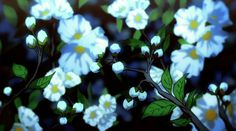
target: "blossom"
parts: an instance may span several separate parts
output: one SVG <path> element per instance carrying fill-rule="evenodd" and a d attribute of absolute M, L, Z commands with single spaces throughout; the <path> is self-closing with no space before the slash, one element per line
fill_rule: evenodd
<path fill-rule="evenodd" d="M 107 8 L 108 13 L 117 18 L 123 18 L 127 17 L 128 14 L 131 8 L 130 7 L 130 2 L 127 0 L 115 0 L 112 4 L 108 6 L 108 10 Z"/>
<path fill-rule="evenodd" d="M 149 17 L 144 10 L 140 9 L 136 9 L 131 11 L 130 11 L 128 15 L 126 20 L 126 24 L 129 26 L 127 27 L 134 28 L 137 30 L 140 30 L 145 28 L 148 22 L 148 19 Z"/>
<path fill-rule="evenodd" d="M 19 123 L 14 123 L 10 131 L 27 131 L 27 129 L 23 124 Z"/>
<path fill-rule="evenodd" d="M 25 19 L 25 23 L 26 27 L 30 30 L 33 30 L 36 25 L 36 21 L 35 17 L 28 17 Z"/>
<path fill-rule="evenodd" d="M 111 53 L 116 53 L 116 54 L 120 53 L 121 49 L 119 45 L 120 44 L 114 43 L 109 47 L 111 48 L 109 48 Z"/>
<path fill-rule="evenodd" d="M 104 114 L 100 119 L 97 126 L 99 130 L 100 131 L 104 131 L 111 127 L 112 127 L 113 124 L 116 120 L 117 114 L 115 113 L 107 113 L 109 114 Z"/>
<path fill-rule="evenodd" d="M 34 48 L 36 45 L 36 38 L 32 35 L 28 35 L 26 38 L 26 45 L 30 48 Z"/>
<path fill-rule="evenodd" d="M 123 73 L 124 68 L 124 64 L 121 62 L 117 62 L 113 64 L 112 65 L 112 70 L 117 74 L 121 73 L 122 71 Z"/>
<path fill-rule="evenodd" d="M 37 38 L 40 45 L 45 45 L 47 41 L 48 37 L 46 32 L 44 30 L 40 30 L 37 34 Z"/>
<path fill-rule="evenodd" d="M 3 89 L 3 93 L 8 96 L 10 96 L 12 92 L 12 88 L 8 86 Z"/>
<path fill-rule="evenodd" d="M 229 103 L 226 108 L 226 113 L 230 121 L 235 128 L 236 126 L 236 109 L 235 111 L 236 107 L 236 90 L 234 90 L 230 95 L 230 99 Z"/>
<path fill-rule="evenodd" d="M 106 36 L 104 36 L 104 32 L 102 28 L 98 27 L 93 30 L 91 30 L 90 24 L 80 15 L 76 15 L 69 19 L 64 20 L 60 21 L 59 27 L 58 30 L 63 41 L 65 41 L 69 42 L 63 47 L 61 51 L 62 53 L 61 57 L 59 59 L 59 64 L 61 68 L 62 68 L 64 72 L 73 72 L 77 74 L 78 75 L 84 75 L 88 74 L 91 70 L 90 69 L 90 65 L 94 62 L 95 62 L 99 55 L 104 54 L 105 50 L 108 45 L 108 40 Z"/>
<path fill-rule="evenodd" d="M 203 3 L 203 7 L 202 7 L 206 15 L 207 19 L 208 22 L 218 27 L 225 27 L 231 25 L 232 25 L 232 21 L 230 19 L 229 15 L 229 11 L 227 7 L 224 3 L 223 1 L 204 0 Z"/>
<path fill-rule="evenodd" d="M 178 70 L 188 75 L 188 79 L 189 78 L 193 76 L 198 76 L 203 69 L 204 63 L 204 57 L 198 54 L 195 46 L 191 45 L 182 45 L 180 50 L 173 51 L 171 55 L 171 61 L 173 62 L 172 65 Z"/>
<path fill-rule="evenodd" d="M 190 7 L 186 9 L 182 8 L 178 10 L 174 16 L 177 22 L 174 27 L 174 34 L 178 36 L 182 36 L 186 41 L 190 43 L 194 43 L 199 40 L 199 38 L 203 35 L 203 31 L 205 30 L 206 19 L 203 14 L 203 11 L 199 8 L 195 6 L 190 6 Z"/>
<path fill-rule="evenodd" d="M 66 117 L 60 117 L 59 119 L 59 123 L 62 125 L 66 125 L 68 120 L 67 119 Z"/>
<path fill-rule="evenodd" d="M 114 97 L 109 94 L 104 95 L 100 96 L 99 101 L 99 105 L 100 109 L 101 109 L 106 113 L 111 113 L 115 111 L 116 109 L 116 105 L 117 105 L 115 97 Z"/>
<path fill-rule="evenodd" d="M 72 8 L 67 0 L 35 0 L 36 2 L 36 4 L 31 7 L 31 15 L 35 17 L 36 19 L 49 20 L 53 17 L 54 18 L 59 19 L 57 20 L 63 19 L 67 19 L 73 16 L 73 12 L 74 13 Z"/>
<path fill-rule="evenodd" d="M 218 131 L 216 130 L 221 130 L 225 129 L 224 123 L 222 119 L 220 117 L 218 113 L 218 107 L 217 100 L 216 96 L 212 95 L 208 93 L 205 94 L 201 97 L 203 98 L 199 98 L 196 103 L 196 106 L 193 106 L 191 110 L 205 126 L 212 130 Z"/>
<path fill-rule="evenodd" d="M 207 26 L 205 29 L 204 33 L 200 39 L 198 41 L 196 46 L 197 50 L 197 52 L 201 55 L 205 57 L 215 56 L 219 54 L 223 49 L 223 44 L 225 41 L 226 37 L 226 33 L 219 28 L 215 26 Z"/>
<path fill-rule="evenodd" d="M 102 118 L 103 114 L 102 110 L 98 108 L 100 107 L 97 106 L 91 106 L 89 107 L 85 110 L 83 118 L 85 122 L 91 126 L 95 127 L 98 123 L 101 118 Z"/>
<path fill-rule="evenodd" d="M 61 80 L 59 79 L 52 79 L 49 84 L 44 90 L 43 94 L 45 98 L 53 102 L 58 101 L 61 97 L 61 96 L 65 94 L 65 89 L 64 85 L 63 85 Z"/>
<path fill-rule="evenodd" d="M 83 111 L 84 107 L 85 106 L 81 103 L 76 103 L 73 105 L 73 109 L 74 109 L 76 113 L 79 113 Z"/>
<path fill-rule="evenodd" d="M 142 101 L 146 100 L 147 96 L 147 92 L 145 91 L 139 93 L 138 98 L 141 102 Z"/>
<path fill-rule="evenodd" d="M 132 98 L 140 96 L 139 95 L 139 91 L 134 88 L 136 87 L 133 87 L 129 89 L 129 94 Z"/>
<path fill-rule="evenodd" d="M 133 109 L 134 104 L 134 100 L 133 99 L 129 101 L 126 99 L 123 101 L 123 108 L 127 110 L 131 109 L 132 107 Z"/>
<path fill-rule="evenodd" d="M 67 107 L 67 103 L 64 101 L 59 101 L 57 104 L 57 108 L 62 111 L 65 111 Z"/>

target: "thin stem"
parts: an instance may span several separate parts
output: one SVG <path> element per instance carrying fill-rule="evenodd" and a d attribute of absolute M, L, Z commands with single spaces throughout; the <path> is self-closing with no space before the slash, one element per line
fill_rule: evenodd
<path fill-rule="evenodd" d="M 130 71 L 132 71 L 144 74 L 145 73 L 147 73 L 145 71 L 133 68 L 127 67 L 126 65 L 125 70 Z"/>

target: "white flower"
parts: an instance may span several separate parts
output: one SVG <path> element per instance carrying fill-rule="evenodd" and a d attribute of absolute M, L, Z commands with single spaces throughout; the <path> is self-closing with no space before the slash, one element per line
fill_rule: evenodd
<path fill-rule="evenodd" d="M 36 21 L 35 17 L 28 17 L 25 19 L 25 23 L 26 27 L 30 30 L 33 30 L 36 25 Z"/>
<path fill-rule="evenodd" d="M 203 57 L 197 53 L 195 46 L 185 44 L 187 45 L 182 45 L 180 50 L 173 51 L 171 55 L 171 60 L 174 67 L 178 70 L 188 75 L 188 79 L 189 78 L 193 76 L 198 76 L 203 69 L 204 63 L 204 57 Z"/>
<path fill-rule="evenodd" d="M 23 124 L 19 123 L 14 123 L 10 131 L 29 131 L 27 129 Z"/>
<path fill-rule="evenodd" d="M 102 110 L 101 109 L 100 110 L 98 106 L 91 106 L 85 110 L 83 118 L 85 122 L 91 126 L 95 127 L 98 123 L 101 118 L 102 118 L 103 114 Z"/>
<path fill-rule="evenodd" d="M 99 105 L 100 109 L 101 109 L 106 113 L 111 113 L 115 111 L 116 109 L 116 105 L 117 105 L 115 97 L 114 97 L 109 94 L 104 95 L 100 96 L 99 101 Z"/>
<path fill-rule="evenodd" d="M 28 35 L 26 38 L 26 45 L 30 48 L 34 48 L 36 45 L 36 40 L 34 36 L 32 35 Z"/>
<path fill-rule="evenodd" d="M 40 45 L 45 45 L 47 41 L 48 37 L 46 32 L 44 30 L 40 30 L 37 35 L 37 39 L 38 39 Z"/>
<path fill-rule="evenodd" d="M 155 51 L 154 54 L 157 55 L 159 56 L 157 57 L 162 57 L 163 55 L 163 50 L 161 49 L 159 49 Z"/>
<path fill-rule="evenodd" d="M 216 93 L 216 91 L 218 87 L 214 84 L 210 84 L 208 87 L 208 90 L 213 93 Z"/>
<path fill-rule="evenodd" d="M 209 23 L 210 23 L 219 27 L 223 27 L 227 26 L 232 25 L 232 21 L 230 19 L 229 14 L 229 10 L 226 5 L 225 5 L 223 1 L 204 0 L 203 3 L 203 9 L 205 13 Z"/>
<path fill-rule="evenodd" d="M 74 109 L 76 113 L 79 113 L 83 111 L 84 107 L 85 106 L 81 103 L 76 103 L 73 105 L 73 109 Z"/>
<path fill-rule="evenodd" d="M 220 117 L 218 113 L 218 107 L 217 100 L 216 96 L 212 95 L 208 93 L 207 93 L 203 95 L 201 99 L 200 97 L 197 101 L 196 106 L 192 107 L 192 111 L 205 126 L 212 130 L 214 130 L 216 131 L 225 129 L 224 123 Z"/>
<path fill-rule="evenodd" d="M 139 95 L 139 91 L 138 90 L 136 91 L 135 87 L 133 87 L 129 89 L 129 94 L 132 98 L 140 96 Z"/>
<path fill-rule="evenodd" d="M 149 54 L 150 52 L 150 50 L 148 46 L 142 46 L 141 49 L 141 53 L 145 55 L 145 54 Z"/>
<path fill-rule="evenodd" d="M 182 36 L 186 41 L 190 43 L 194 43 L 199 40 L 199 39 L 202 35 L 204 30 L 205 30 L 205 26 L 206 20 L 203 14 L 203 11 L 199 8 L 195 6 L 191 6 L 187 9 L 183 9 L 183 8 L 178 10 L 174 16 L 177 22 L 174 28 L 174 34 L 178 36 Z"/>
<path fill-rule="evenodd" d="M 173 113 L 172 112 L 170 120 L 173 121 L 171 120 L 175 120 L 179 118 L 180 118 L 183 113 L 179 107 L 175 107 L 177 108 L 174 108 Z"/>
<path fill-rule="evenodd" d="M 62 125 L 66 125 L 68 120 L 67 119 L 66 117 L 60 117 L 59 119 L 59 123 Z"/>
<path fill-rule="evenodd" d="M 67 19 L 73 16 L 73 12 L 74 13 L 72 8 L 67 0 L 37 0 L 35 5 L 31 7 L 31 16 L 32 14 L 35 18 L 45 20 L 49 20 L 53 17 L 59 20 L 62 19 Z"/>
<path fill-rule="evenodd" d="M 120 44 L 114 43 L 110 46 L 110 52 L 112 53 L 116 53 L 116 54 L 120 53 L 121 49 L 119 45 Z"/>
<path fill-rule="evenodd" d="M 133 109 L 134 104 L 134 100 L 133 99 L 129 101 L 126 99 L 123 101 L 123 108 L 127 110 L 131 109 L 132 107 Z"/>
<path fill-rule="evenodd" d="M 221 88 L 219 89 L 225 92 L 228 90 L 228 84 L 226 82 L 222 82 L 219 87 Z"/>
<path fill-rule="evenodd" d="M 57 108 L 62 111 L 65 111 L 67 107 L 67 103 L 64 101 L 59 101 L 57 104 Z"/>
<path fill-rule="evenodd" d="M 112 127 L 113 124 L 116 120 L 117 114 L 115 113 L 107 113 L 109 114 L 104 114 L 100 119 L 97 126 L 99 130 L 100 131 L 104 131 L 111 127 Z"/>
<path fill-rule="evenodd" d="M 112 63 L 112 67 L 113 73 L 114 71 L 117 75 L 118 74 L 120 73 L 123 72 L 124 68 L 124 64 L 121 62 L 117 62 L 113 64 Z"/>
<path fill-rule="evenodd" d="M 106 36 L 104 36 L 104 32 L 102 28 L 98 27 L 91 31 L 91 27 L 88 21 L 84 19 L 81 15 L 76 15 L 71 18 L 65 20 L 61 20 L 59 26 L 58 31 L 63 41 L 68 42 L 61 50 L 62 54 L 60 58 L 59 59 L 59 64 L 61 68 L 62 68 L 64 72 L 73 72 L 77 74 L 78 75 L 85 75 L 89 73 L 90 71 L 90 65 L 94 62 L 95 62 L 99 55 L 103 54 L 105 52 L 106 48 L 108 45 L 108 40 Z"/>
<path fill-rule="evenodd" d="M 151 43 L 151 44 L 157 46 L 161 41 L 161 40 L 160 36 L 154 36 L 153 38 L 152 36 Z"/>
<path fill-rule="evenodd" d="M 223 49 L 223 44 L 225 41 L 226 37 L 226 33 L 219 28 L 220 27 L 214 26 L 207 26 L 205 30 L 203 35 L 202 36 L 199 40 L 196 46 L 197 50 L 197 52 L 201 55 L 205 57 L 215 56 L 219 54 Z"/>
<path fill-rule="evenodd" d="M 127 0 L 115 0 L 112 4 L 108 6 L 108 10 L 107 8 L 108 13 L 117 18 L 123 18 L 127 17 L 128 14 L 130 10 L 130 2 Z"/>
<path fill-rule="evenodd" d="M 127 27 L 134 28 L 137 30 L 140 30 L 145 28 L 147 25 L 149 16 L 148 16 L 144 10 L 140 9 L 137 9 L 130 11 L 126 20 L 126 24 L 129 26 Z"/>
<path fill-rule="evenodd" d="M 20 122 L 26 127 L 32 127 L 39 122 L 39 119 L 37 115 L 30 109 L 23 106 L 22 106 L 18 108 L 18 114 Z"/>
<path fill-rule="evenodd" d="M 236 126 L 236 90 L 234 90 L 230 95 L 230 102 L 227 106 L 226 111 L 228 117 L 231 123 L 235 128 Z"/>
<path fill-rule="evenodd" d="M 150 4 L 150 1 L 148 0 L 133 0 L 130 2 L 131 8 L 132 10 L 137 9 L 139 9 L 146 10 Z"/>
<path fill-rule="evenodd" d="M 10 96 L 12 92 L 12 88 L 8 86 L 9 87 L 5 87 L 3 90 L 3 93 L 8 96 Z"/>
<path fill-rule="evenodd" d="M 94 73 L 98 73 L 100 68 L 99 64 L 95 62 L 90 65 L 90 70 Z"/>
<path fill-rule="evenodd" d="M 61 97 L 61 96 L 65 94 L 65 89 L 64 85 L 63 85 L 61 80 L 59 79 L 52 79 L 49 84 L 44 90 L 43 94 L 45 98 L 53 102 L 54 102 L 58 101 Z"/>
<path fill-rule="evenodd" d="M 230 102 L 230 100 L 231 100 L 229 95 L 224 95 L 222 100 L 225 102 Z"/>
<path fill-rule="evenodd" d="M 139 93 L 138 98 L 141 102 L 142 101 L 146 100 L 147 96 L 147 92 L 145 91 Z"/>

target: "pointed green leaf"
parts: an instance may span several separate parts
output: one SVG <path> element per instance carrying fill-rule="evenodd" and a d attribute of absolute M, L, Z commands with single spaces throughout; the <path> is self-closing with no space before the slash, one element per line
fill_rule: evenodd
<path fill-rule="evenodd" d="M 130 46 L 132 51 L 135 49 L 139 48 L 145 45 L 145 42 L 135 39 L 130 39 L 125 42 Z"/>
<path fill-rule="evenodd" d="M 142 34 L 141 35 L 141 31 L 137 30 L 136 30 L 133 36 L 133 38 L 139 40 Z"/>
<path fill-rule="evenodd" d="M 88 2 L 88 0 L 79 0 L 79 8 L 80 8 Z"/>
<path fill-rule="evenodd" d="M 175 5 L 175 1 L 177 0 L 168 0 L 169 5 L 172 7 Z"/>
<path fill-rule="evenodd" d="M 2 41 L 0 39 L 0 55 L 2 52 Z"/>
<path fill-rule="evenodd" d="M 190 92 L 187 98 L 186 104 L 188 108 L 192 108 L 195 104 L 196 106 L 196 100 L 202 96 L 202 93 L 200 93 L 196 90 L 192 90 L 194 91 Z"/>
<path fill-rule="evenodd" d="M 18 24 L 17 23 L 17 14 L 15 10 L 15 9 L 10 6 L 6 5 L 3 6 L 3 11 L 4 15 L 9 22 L 14 25 Z"/>
<path fill-rule="evenodd" d="M 186 41 L 187 40 L 182 39 L 178 39 L 178 43 L 182 45 L 187 44 L 191 44 Z"/>
<path fill-rule="evenodd" d="M 107 13 L 107 11 L 108 5 L 102 5 L 101 7 L 103 11 Z"/>
<path fill-rule="evenodd" d="M 163 51 L 166 52 L 170 45 L 170 35 L 168 35 L 165 40 L 163 44 Z"/>
<path fill-rule="evenodd" d="M 122 19 L 118 19 L 117 17 L 116 22 L 118 32 L 121 32 L 123 25 L 123 20 Z"/>
<path fill-rule="evenodd" d="M 28 104 L 29 102 L 28 106 L 29 108 L 34 109 L 36 108 L 39 102 L 39 98 L 41 94 L 41 91 L 40 90 L 36 90 L 34 91 L 30 94 Z"/>
<path fill-rule="evenodd" d="M 163 0 L 155 0 L 155 2 L 158 6 L 159 7 L 163 7 L 164 6 L 164 2 L 166 1 Z"/>
<path fill-rule="evenodd" d="M 54 73 L 51 75 L 42 77 L 42 78 L 37 79 L 34 81 L 32 83 L 30 87 L 34 88 L 41 89 L 45 88 L 47 85 L 48 87 L 48 85 L 50 82 L 54 74 Z"/>
<path fill-rule="evenodd" d="M 187 3 L 187 0 L 181 0 L 179 1 L 180 3 L 180 7 L 182 8 L 186 7 Z"/>
<path fill-rule="evenodd" d="M 157 9 L 152 10 L 150 14 L 150 21 L 156 21 L 160 16 L 162 12 L 161 11 L 158 7 Z"/>
<path fill-rule="evenodd" d="M 26 12 L 27 12 L 29 4 L 29 1 L 27 0 L 17 0 L 18 6 L 23 10 Z"/>
<path fill-rule="evenodd" d="M 176 126 L 181 127 L 186 126 L 191 122 L 190 119 L 186 118 L 177 118 L 179 119 L 172 120 L 172 123 Z"/>
<path fill-rule="evenodd" d="M 14 103 L 16 107 L 17 108 L 23 105 L 22 104 L 22 103 L 20 98 L 18 96 L 14 101 Z"/>
<path fill-rule="evenodd" d="M 184 99 L 184 88 L 186 83 L 186 79 L 184 75 L 183 77 L 178 80 L 174 85 L 173 90 L 173 92 L 175 96 L 178 100 L 183 101 Z"/>
<path fill-rule="evenodd" d="M 12 70 L 15 76 L 25 79 L 26 79 L 27 75 L 28 75 L 28 71 L 27 68 L 24 67 L 24 66 L 17 64 L 13 64 Z"/>
<path fill-rule="evenodd" d="M 167 68 L 162 75 L 161 80 L 161 82 L 164 88 L 165 88 L 170 94 L 172 90 L 172 86 L 173 82 L 171 76 L 171 75 L 168 68 Z"/>
<path fill-rule="evenodd" d="M 162 41 L 163 40 L 164 40 L 166 36 L 167 33 L 166 28 L 165 26 L 162 26 L 158 32 L 157 36 L 160 36 Z"/>
<path fill-rule="evenodd" d="M 162 20 L 163 24 L 167 25 L 171 23 L 173 21 L 174 17 L 174 12 L 172 10 L 168 10 L 165 12 L 164 13 L 162 17 Z"/>
<path fill-rule="evenodd" d="M 159 100 L 158 100 L 154 102 L 153 102 L 149 105 L 148 106 L 144 111 L 144 113 L 143 118 L 151 116 L 154 117 L 164 116 L 170 114 L 172 111 L 176 106 L 171 102 L 167 100 L 161 99 Z"/>
<path fill-rule="evenodd" d="M 88 100 L 82 93 L 78 91 L 77 96 L 78 102 L 83 103 L 85 109 L 86 108 L 90 106 L 88 105 L 90 105 Z"/>

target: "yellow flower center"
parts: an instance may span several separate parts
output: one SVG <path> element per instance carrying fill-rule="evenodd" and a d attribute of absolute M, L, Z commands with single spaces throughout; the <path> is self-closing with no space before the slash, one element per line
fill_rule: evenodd
<path fill-rule="evenodd" d="M 215 110 L 211 109 L 209 109 L 205 114 L 205 119 L 208 121 L 213 121 L 217 118 L 217 114 Z"/>
<path fill-rule="evenodd" d="M 227 111 L 230 116 L 233 116 L 234 110 L 234 108 L 232 104 L 229 104 L 227 107 Z"/>
<path fill-rule="evenodd" d="M 211 39 L 212 33 L 209 31 L 205 33 L 202 38 L 203 40 L 207 41 Z"/>
<path fill-rule="evenodd" d="M 18 127 L 14 129 L 16 130 L 14 131 L 22 131 L 24 130 L 20 127 Z"/>
<path fill-rule="evenodd" d="M 47 10 L 45 10 L 41 12 L 41 16 L 45 16 L 49 14 L 49 11 Z"/>
<path fill-rule="evenodd" d="M 66 80 L 72 80 L 72 77 L 70 75 L 66 74 L 65 78 L 66 76 Z"/>
<path fill-rule="evenodd" d="M 135 17 L 135 21 L 138 22 L 140 22 L 142 18 L 141 15 L 136 15 Z"/>
<path fill-rule="evenodd" d="M 90 118 L 93 119 L 97 116 L 97 115 L 94 111 L 90 113 Z"/>
<path fill-rule="evenodd" d="M 53 85 L 51 89 L 52 93 L 57 93 L 59 90 L 57 85 Z"/>
<path fill-rule="evenodd" d="M 190 28 L 195 29 L 197 28 L 199 24 L 198 23 L 196 20 L 192 20 L 190 23 Z"/>
<path fill-rule="evenodd" d="M 75 33 L 73 36 L 74 39 L 79 40 L 81 39 L 82 35 L 81 33 Z"/>
<path fill-rule="evenodd" d="M 193 59 L 198 59 L 199 57 L 197 54 L 195 49 L 193 50 L 189 53 L 189 56 Z"/>
<path fill-rule="evenodd" d="M 75 52 L 78 52 L 76 53 L 81 54 L 85 52 L 85 48 L 82 46 L 77 46 L 74 48 Z"/>
<path fill-rule="evenodd" d="M 111 105 L 111 103 L 109 102 L 105 102 L 104 105 L 105 108 L 109 108 Z"/>
<path fill-rule="evenodd" d="M 218 19 L 217 18 L 217 16 L 214 15 L 210 17 L 213 19 L 214 20 Z"/>

